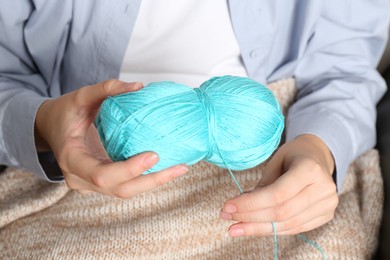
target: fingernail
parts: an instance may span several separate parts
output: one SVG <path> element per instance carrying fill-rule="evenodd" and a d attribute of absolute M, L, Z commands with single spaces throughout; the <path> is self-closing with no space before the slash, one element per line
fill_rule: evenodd
<path fill-rule="evenodd" d="M 132 91 L 138 90 L 142 88 L 143 86 L 143 84 L 139 82 L 134 82 L 136 83 L 129 83 L 129 87 L 130 85 L 129 89 Z"/>
<path fill-rule="evenodd" d="M 237 207 L 235 205 L 231 204 L 228 204 L 224 207 L 224 211 L 228 213 L 233 213 L 237 212 Z"/>
<path fill-rule="evenodd" d="M 244 230 L 241 228 L 231 228 L 229 231 L 229 235 L 233 237 L 237 237 L 245 235 L 244 234 Z"/>
<path fill-rule="evenodd" d="M 179 177 L 179 176 L 183 175 L 189 171 L 188 167 L 184 165 L 179 165 L 181 166 L 177 166 L 175 170 L 175 177 Z"/>
<path fill-rule="evenodd" d="M 232 215 L 228 213 L 224 212 L 226 211 L 221 211 L 220 213 L 220 217 L 225 220 L 232 220 Z"/>
<path fill-rule="evenodd" d="M 154 154 L 152 154 L 148 156 L 144 159 L 144 165 L 147 167 L 151 167 L 158 162 L 158 155 L 153 153 Z"/>

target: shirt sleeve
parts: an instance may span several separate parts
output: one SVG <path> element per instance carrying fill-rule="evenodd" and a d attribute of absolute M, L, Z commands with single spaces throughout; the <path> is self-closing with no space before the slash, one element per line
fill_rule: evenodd
<path fill-rule="evenodd" d="M 34 11 L 37 7 L 30 1 L 2 1 L 0 4 L 0 64 L 0 164 L 12 166 L 22 167 L 36 174 L 42 178 L 48 180 L 53 181 L 61 179 L 61 172 L 54 173 L 53 178 L 49 178 L 42 167 L 35 145 L 34 138 L 34 126 L 36 113 L 39 107 L 45 100 L 49 98 L 49 80 L 54 80 L 44 76 L 44 71 L 33 58 L 34 53 L 30 50 L 27 38 L 43 41 L 36 38 L 41 36 L 31 34 L 33 27 L 37 25 L 34 16 Z M 49 41 L 53 40 L 53 45 L 59 46 L 56 41 L 48 37 L 45 41 Z M 53 51 L 47 48 L 48 58 Z M 53 70 L 56 67 L 49 64 Z"/>
<path fill-rule="evenodd" d="M 328 145 L 334 157 L 336 166 L 336 183 L 340 192 L 349 164 L 360 155 L 373 147 L 376 141 L 376 104 L 386 90 L 386 84 L 375 68 L 385 48 L 389 23 L 390 7 L 390 2 L 386 0 L 369 1 L 365 0 L 348 1 L 330 0 L 324 2 L 324 8 L 320 18 L 316 24 L 302 59 L 298 63 L 295 71 L 295 75 L 298 91 L 296 103 L 289 109 L 286 138 L 288 141 L 300 135 L 308 133 L 318 136 Z"/>

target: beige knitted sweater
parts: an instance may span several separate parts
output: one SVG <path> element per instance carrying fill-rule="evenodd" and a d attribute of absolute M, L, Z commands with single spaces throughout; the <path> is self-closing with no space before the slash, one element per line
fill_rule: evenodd
<path fill-rule="evenodd" d="M 188 259 L 273 259 L 273 237 L 257 237 L 231 238 L 226 234 L 229 223 L 219 218 L 219 211 L 226 200 L 238 194 L 238 190 L 235 186 L 226 170 L 202 162 L 193 166 L 188 174 L 162 187 L 127 200 L 110 198 L 99 194 L 83 195 L 68 189 L 65 184 L 50 184 L 20 169 L 10 168 L 4 173 L 0 174 L 0 259 Z M 350 166 L 334 219 L 325 225 L 304 235 L 324 248 L 328 259 L 366 259 L 371 257 L 377 245 L 378 231 L 382 213 L 383 191 L 378 152 L 371 150 L 359 158 Z M 319 251 L 294 236 L 280 236 L 279 241 L 279 259 L 322 259 Z M 293 98 L 295 90 L 293 80 L 283 80 L 270 85 L 285 111 Z M 246 191 L 252 189 L 259 179 L 264 165 L 252 169 L 236 173 L 237 178 Z"/>

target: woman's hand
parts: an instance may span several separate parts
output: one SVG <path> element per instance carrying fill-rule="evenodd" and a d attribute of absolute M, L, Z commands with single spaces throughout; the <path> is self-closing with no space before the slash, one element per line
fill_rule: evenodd
<path fill-rule="evenodd" d="M 300 136 L 290 142 L 283 145 L 274 155 L 265 168 L 263 175 L 258 185 L 253 191 L 242 194 L 226 202 L 220 214 L 221 218 L 239 222 L 230 226 L 229 233 L 232 237 L 241 236 L 260 236 L 273 234 L 273 228 L 271 222 L 275 223 L 277 233 L 283 235 L 296 234 L 314 229 L 328 222 L 333 218 L 338 202 L 338 197 L 335 184 L 332 178 L 332 174 L 334 170 L 334 160 L 327 146 L 317 137 L 309 134 Z"/>
<path fill-rule="evenodd" d="M 186 173 L 188 169 L 186 165 L 178 165 L 153 174 L 143 175 L 141 174 L 158 162 L 158 155 L 152 152 L 146 152 L 133 157 L 125 161 L 112 162 L 107 155 L 103 147 L 93 122 L 102 102 L 108 97 L 132 91 L 137 91 L 144 86 L 140 83 L 127 83 L 116 80 L 109 80 L 98 84 L 84 87 L 76 91 L 69 93 L 58 98 L 46 101 L 42 104 L 37 113 L 35 125 L 35 136 L 36 146 L 38 151 L 52 150 L 63 173 L 66 182 L 69 187 L 83 193 L 87 193 L 92 191 L 120 198 L 129 198 L 137 194 L 150 190 Z"/>

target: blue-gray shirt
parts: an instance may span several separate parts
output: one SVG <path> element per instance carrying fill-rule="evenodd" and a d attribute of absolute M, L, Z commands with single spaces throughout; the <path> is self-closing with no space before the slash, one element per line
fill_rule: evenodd
<path fill-rule="evenodd" d="M 289 111 L 287 123 L 287 141 L 301 134 L 310 133 L 319 136 L 329 147 L 335 159 L 337 172 L 337 182 L 340 189 L 348 164 L 362 153 L 373 147 L 376 139 L 375 134 L 376 103 L 386 90 L 386 84 L 375 69 L 385 46 L 390 14 L 389 0 L 328 0 L 324 1 L 310 0 L 229 0 L 229 8 L 234 31 L 239 44 L 243 61 L 249 76 L 258 81 L 264 83 L 287 77 L 295 77 L 298 89 L 297 100 Z M 0 164 L 21 166 L 46 179 L 57 180 L 58 173 L 43 170 L 34 143 L 34 122 L 36 112 L 41 103 L 49 97 L 55 97 L 83 86 L 118 77 L 121 65 L 141 1 L 137 0 L 79 0 L 50 1 L 46 0 L 20 0 L 14 1 L 0 0 Z"/>

